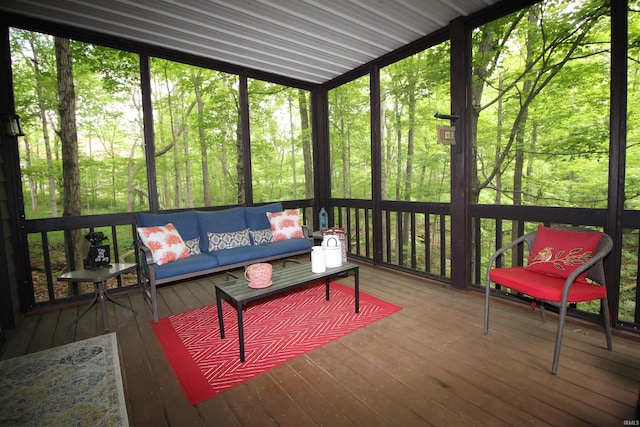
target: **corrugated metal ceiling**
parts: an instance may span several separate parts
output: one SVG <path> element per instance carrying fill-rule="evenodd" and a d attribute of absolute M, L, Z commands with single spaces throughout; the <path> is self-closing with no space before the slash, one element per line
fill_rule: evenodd
<path fill-rule="evenodd" d="M 322 83 L 444 27 L 454 18 L 471 14 L 497 2 L 498 0 L 263 0 L 254 1 L 212 0 L 12 0 L 0 3 L 0 9 L 28 16 L 101 32 L 280 75 L 314 83 Z"/>

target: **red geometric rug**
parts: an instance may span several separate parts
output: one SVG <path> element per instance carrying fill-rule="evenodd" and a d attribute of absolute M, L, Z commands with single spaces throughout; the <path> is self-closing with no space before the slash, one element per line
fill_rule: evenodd
<path fill-rule="evenodd" d="M 360 313 L 354 313 L 354 289 L 332 281 L 330 287 L 330 300 L 326 302 L 324 282 L 304 287 L 247 305 L 243 312 L 245 340 L 245 363 L 240 363 L 237 316 L 235 307 L 223 300 L 223 315 L 226 339 L 220 339 L 217 310 L 215 305 L 163 318 L 157 323 L 152 325 L 168 359 L 185 393 L 192 404 L 196 404 L 292 359 L 320 347 L 398 311 L 402 308 L 364 293 L 360 291 Z"/>

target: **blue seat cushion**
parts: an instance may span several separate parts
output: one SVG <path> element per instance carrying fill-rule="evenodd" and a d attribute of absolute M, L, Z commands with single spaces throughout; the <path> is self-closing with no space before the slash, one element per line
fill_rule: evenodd
<path fill-rule="evenodd" d="M 310 239 L 304 238 L 294 238 L 296 239 L 291 239 L 267 243 L 262 244 L 257 247 L 264 247 L 268 252 L 268 256 L 274 256 L 296 251 L 310 249 L 312 245 Z"/>
<path fill-rule="evenodd" d="M 256 246 L 246 246 L 229 249 L 218 250 L 210 252 L 210 256 L 216 258 L 219 266 L 223 266 L 253 261 L 265 257 L 269 256 L 269 252 L 265 245 L 260 245 Z"/>
<path fill-rule="evenodd" d="M 267 212 L 280 212 L 284 210 L 281 202 L 276 202 L 269 204 L 244 208 L 245 220 L 249 229 L 254 230 L 259 230 L 270 229 L 270 223 L 268 218 L 266 215 Z"/>
<path fill-rule="evenodd" d="M 137 213 L 137 227 L 162 226 L 171 223 L 175 226 L 183 240 L 190 240 L 199 237 L 200 235 L 197 222 L 196 211 L 183 211 L 183 212 L 155 214 L 151 213 Z"/>
<path fill-rule="evenodd" d="M 219 265 L 217 260 L 215 257 L 205 254 L 198 254 L 164 264 L 155 266 L 156 280 L 170 277 L 179 276 L 185 274 L 190 274 L 197 271 L 201 271 L 218 267 Z"/>

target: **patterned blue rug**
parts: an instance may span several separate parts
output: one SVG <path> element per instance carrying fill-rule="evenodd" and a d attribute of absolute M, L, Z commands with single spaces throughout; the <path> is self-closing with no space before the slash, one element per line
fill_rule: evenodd
<path fill-rule="evenodd" d="M 111 333 L 70 344 L 0 362 L 0 426 L 128 426 L 128 422 L 118 352 L 116 334 Z"/>

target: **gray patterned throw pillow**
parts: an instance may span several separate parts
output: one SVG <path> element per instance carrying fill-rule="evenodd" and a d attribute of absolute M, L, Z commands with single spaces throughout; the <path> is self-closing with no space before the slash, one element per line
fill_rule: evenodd
<path fill-rule="evenodd" d="M 228 249 L 250 245 L 249 229 L 248 228 L 244 230 L 235 232 L 213 233 L 207 232 L 209 242 L 209 250 L 210 252 L 215 250 Z"/>
<path fill-rule="evenodd" d="M 197 237 L 196 238 L 189 240 L 185 240 L 185 244 L 187 247 L 189 252 L 189 256 L 196 255 L 201 253 L 200 246 L 200 239 L 201 238 Z"/>
<path fill-rule="evenodd" d="M 250 230 L 250 235 L 253 241 L 253 245 L 258 245 L 271 242 L 273 233 L 271 229 L 265 229 L 263 230 Z"/>

